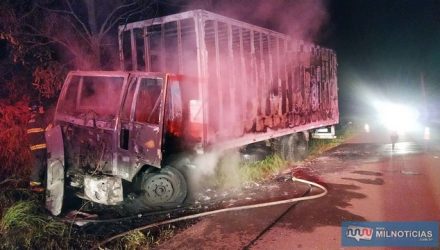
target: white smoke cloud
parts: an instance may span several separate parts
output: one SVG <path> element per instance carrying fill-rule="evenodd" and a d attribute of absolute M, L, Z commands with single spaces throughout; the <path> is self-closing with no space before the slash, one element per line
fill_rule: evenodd
<path fill-rule="evenodd" d="M 316 41 L 320 34 L 329 17 L 326 7 L 326 1 L 324 0 L 231 0 L 215 1 L 217 0 L 192 0 L 184 10 L 203 9 L 243 21 L 278 31 L 289 35 L 298 40 L 311 41 Z"/>

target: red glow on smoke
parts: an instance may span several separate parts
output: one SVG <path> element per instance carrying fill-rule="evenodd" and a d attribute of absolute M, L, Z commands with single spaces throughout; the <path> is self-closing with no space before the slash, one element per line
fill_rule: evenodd
<path fill-rule="evenodd" d="M 243 21 L 251 23 L 271 29 L 290 35 L 295 39 L 313 42 L 320 36 L 322 29 L 329 17 L 326 8 L 325 0 L 298 0 L 294 1 L 280 0 L 256 0 L 246 1 L 228 0 L 224 1 L 206 0 L 192 0 L 190 5 L 185 10 L 203 9 Z"/>

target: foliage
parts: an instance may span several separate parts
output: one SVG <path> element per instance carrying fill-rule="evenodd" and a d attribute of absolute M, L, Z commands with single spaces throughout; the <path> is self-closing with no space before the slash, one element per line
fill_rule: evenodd
<path fill-rule="evenodd" d="M 54 48 L 47 41 L 39 36 L 29 36 L 30 31 L 23 28 L 26 25 L 25 18 L 29 17 L 31 3 L 23 2 L 1 1 L 0 6 L 0 41 L 5 44 L 2 48 L 3 55 L 0 58 L 0 78 L 2 85 L 0 89 L 3 93 L 2 97 L 9 99 L 13 102 L 17 101 L 23 96 L 39 96 L 38 91 L 48 89 L 47 87 L 49 80 L 52 85 L 61 85 L 60 81 L 52 78 L 43 79 L 42 76 L 59 75 L 64 72 L 60 70 L 62 64 L 56 59 Z M 44 91 L 42 96 L 47 97 L 53 97 L 59 92 L 55 91 Z M 32 88 L 33 76 L 37 76 L 35 85 L 41 88 Z M 31 25 L 39 25 L 42 21 L 34 20 Z M 49 71 L 53 73 L 44 75 L 40 73 L 43 70 Z"/>
<path fill-rule="evenodd" d="M 2 184 L 2 188 L 0 190 L 0 216 L 4 214 L 7 209 L 12 206 L 17 202 L 22 201 L 37 200 L 38 196 L 34 193 L 27 189 L 23 189 L 14 187 L 6 184 Z"/>
<path fill-rule="evenodd" d="M 276 173 L 284 167 L 285 167 L 287 162 L 283 160 L 280 156 L 276 155 L 270 155 L 266 159 L 252 163 L 248 164 L 244 164 L 240 169 L 240 176 L 243 181 L 256 181 L 261 180 L 265 178 L 269 175 Z"/>
<path fill-rule="evenodd" d="M 12 187 L 1 184 L 0 191 L 0 249 L 90 249 L 96 242 L 96 238 L 90 235 L 79 234 L 72 226 L 61 221 L 56 218 L 49 216 L 46 210 L 42 208 L 43 197 L 41 195 L 34 193 L 27 189 Z M 70 236 L 75 233 L 75 237 Z"/>
<path fill-rule="evenodd" d="M 0 154 L 0 178 L 13 175 L 20 176 L 28 176 L 30 168 L 30 161 L 31 157 L 29 147 L 25 139 L 26 135 L 25 127 L 29 117 L 29 114 L 26 102 L 18 102 L 13 105 L 2 101 L 0 103 L 0 143 L 1 147 Z"/>
<path fill-rule="evenodd" d="M 174 226 L 170 225 L 165 225 L 153 230 L 149 230 L 144 233 L 140 231 L 135 231 L 119 239 L 114 243 L 113 248 L 122 249 L 150 249 L 156 246 L 173 237 L 175 232 Z"/>
<path fill-rule="evenodd" d="M 30 98 L 28 97 L 36 94 L 32 87 L 31 82 L 31 75 L 27 75 L 24 71 L 22 74 L 17 74 L 13 73 L 20 69 L 15 70 L 13 65 L 0 65 L 0 99 L 4 99 L 3 103 L 7 103 L 11 104 L 19 102 L 25 102 Z"/>
<path fill-rule="evenodd" d="M 62 85 L 66 72 L 70 69 L 114 69 L 118 64 L 117 40 L 116 25 L 140 15 L 152 15 L 152 6 L 156 1 L 140 0 L 113 0 L 107 1 L 101 0 L 79 1 L 65 0 L 61 1 L 49 0 L 27 0 L 21 1 L 5 0 L 0 2 L 0 43 L 6 42 L 8 46 L 2 46 L 0 49 L 4 55 L 0 55 L 0 91 L 3 97 L 10 99 L 16 97 L 3 94 L 17 95 L 11 89 L 17 89 L 29 96 L 37 96 L 52 99 L 57 96 Z M 32 85 L 35 90 L 27 87 Z"/>
<path fill-rule="evenodd" d="M 6 39 L 14 48 L 14 62 L 24 62 L 36 50 L 37 54 L 33 57 L 41 62 L 48 59 L 66 63 L 73 60 L 73 66 L 82 69 L 91 69 L 100 67 L 109 62 L 102 56 L 106 54 L 117 55 L 116 36 L 116 25 L 139 14 L 146 15 L 156 1 L 134 0 L 113 0 L 107 1 L 101 0 L 79 1 L 66 0 L 60 1 L 49 0 L 31 1 L 18 1 L 6 0 L 0 6 L 0 23 L 4 24 L 0 32 L 0 39 Z M 115 34 L 109 35 L 110 31 Z"/>
<path fill-rule="evenodd" d="M 48 98 L 54 97 L 61 90 L 62 84 L 67 73 L 66 68 L 62 65 L 58 63 L 54 62 L 50 62 L 45 65 L 38 65 L 35 69 L 33 73 L 33 77 L 34 81 L 33 81 L 32 85 L 37 89 L 41 96 Z"/>
<path fill-rule="evenodd" d="M 11 249 L 23 247 L 28 248 L 65 248 L 67 245 L 67 241 L 65 236 L 66 230 L 66 226 L 65 224 L 46 217 L 44 214 L 39 211 L 39 207 L 35 201 L 19 201 L 3 211 L 2 217 L 0 223 L 0 248 L 7 249 Z"/>
<path fill-rule="evenodd" d="M 146 236 L 145 234 L 140 231 L 135 231 L 121 238 L 117 244 L 121 249 L 150 249 L 150 242 Z"/>
<path fill-rule="evenodd" d="M 225 189 L 238 187 L 247 182 L 261 181 L 271 175 L 275 174 L 281 170 L 282 168 L 287 166 L 286 161 L 282 160 L 280 156 L 274 154 L 267 157 L 263 160 L 249 163 L 240 161 L 239 157 L 234 154 L 238 154 L 238 152 L 230 152 L 221 158 L 215 172 L 212 176 L 205 176 L 203 185 L 214 186 L 217 188 Z"/>

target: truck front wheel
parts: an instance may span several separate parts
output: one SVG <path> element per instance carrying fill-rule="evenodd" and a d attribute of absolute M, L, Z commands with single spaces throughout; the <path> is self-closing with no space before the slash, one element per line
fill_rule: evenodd
<path fill-rule="evenodd" d="M 180 171 L 170 166 L 167 166 L 152 172 L 146 172 L 142 174 L 141 179 L 141 198 L 143 202 L 146 206 L 151 207 L 174 207 L 182 204 L 185 199 L 187 195 L 187 185 L 186 181 L 184 177 Z"/>

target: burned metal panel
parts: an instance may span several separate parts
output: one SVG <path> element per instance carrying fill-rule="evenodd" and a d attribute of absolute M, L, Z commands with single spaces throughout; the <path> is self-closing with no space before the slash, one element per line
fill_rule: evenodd
<path fill-rule="evenodd" d="M 227 60 L 227 68 L 228 76 L 227 82 L 230 84 L 225 85 L 228 98 L 227 104 L 229 113 L 225 120 L 229 123 L 229 133 L 233 133 L 237 122 L 236 114 L 236 110 L 240 109 L 240 107 L 237 107 L 234 96 L 236 87 L 235 89 L 236 84 L 235 79 L 236 79 L 235 72 L 234 55 L 233 46 L 233 40 L 232 27 L 230 24 L 226 24 L 227 44 L 227 57 L 226 62 Z M 218 81 L 217 84 L 221 84 Z M 232 68 L 231 65 L 234 65 Z"/>
<path fill-rule="evenodd" d="M 205 31 L 204 27 L 205 21 L 204 17 L 201 12 L 196 12 L 194 20 L 195 24 L 195 28 L 196 44 L 197 52 L 198 86 L 198 96 L 201 103 L 202 113 L 200 114 L 202 121 L 202 131 L 201 140 L 202 144 L 206 146 L 210 139 L 208 137 L 213 135 L 208 134 L 209 117 L 208 116 L 208 105 L 209 99 L 208 84 L 207 79 L 208 81 L 208 57 L 206 45 L 204 39 L 205 35 Z"/>
<path fill-rule="evenodd" d="M 134 108 L 135 108 L 131 125 L 130 138 L 133 147 L 131 149 L 139 160 L 150 165 L 160 167 L 162 156 L 161 154 L 162 132 L 164 120 L 164 107 L 166 91 L 166 81 L 164 78 L 139 75 L 136 75 L 137 87 L 134 94 Z"/>
<path fill-rule="evenodd" d="M 70 124 L 62 123 L 64 146 L 66 153 L 66 164 L 68 167 L 66 170 L 66 176 L 72 176 L 81 175 L 88 172 L 98 174 L 117 174 L 114 163 L 114 150 L 113 146 L 115 139 L 113 131 L 104 130 L 85 126 L 81 126 Z M 81 186 L 83 182 L 75 180 L 72 180 L 75 186 Z"/>
<path fill-rule="evenodd" d="M 121 29 L 119 29 L 118 34 L 118 39 L 119 57 L 121 70 L 125 70 L 124 55 L 125 48 L 124 50 L 123 46 L 124 42 L 123 41 L 123 37 L 124 31 Z"/>
<path fill-rule="evenodd" d="M 216 77 L 215 81 L 220 82 L 221 80 L 221 71 L 220 73 L 221 64 L 220 62 L 221 58 L 220 47 L 219 43 L 218 22 L 216 21 L 212 21 L 214 22 L 214 26 L 215 56 L 215 71 Z M 221 85 L 217 85 L 216 87 L 218 95 L 218 107 L 218 111 L 219 119 L 217 119 L 217 125 L 216 130 L 220 130 L 223 126 L 224 108 L 224 98 L 223 89 Z"/>
<path fill-rule="evenodd" d="M 301 124 L 294 127 L 282 128 L 275 130 L 269 132 L 271 133 L 248 133 L 241 137 L 233 138 L 232 139 L 219 142 L 211 146 L 209 149 L 213 148 L 217 150 L 224 150 L 234 148 L 241 145 L 246 145 L 250 143 L 255 142 L 262 141 L 282 136 L 305 131 L 309 131 L 313 129 L 319 128 L 336 124 L 338 121 L 336 120 L 328 119 L 324 121 L 319 121 Z"/>
<path fill-rule="evenodd" d="M 92 201 L 100 204 L 111 205 L 116 205 L 123 201 L 123 190 L 121 178 L 117 177 L 107 176 L 99 175 L 101 176 L 96 176 L 86 175 L 84 178 L 84 192 L 85 198 Z"/>
<path fill-rule="evenodd" d="M 251 39 L 251 43 L 253 47 L 252 50 L 254 51 L 251 53 L 257 53 L 260 64 L 256 67 L 257 72 L 258 72 L 256 80 L 257 84 L 258 93 L 259 101 L 259 113 L 258 111 L 259 116 L 263 116 L 265 114 L 266 110 L 266 97 L 264 93 L 265 91 L 264 87 L 261 83 L 267 82 L 266 81 L 266 72 L 265 70 L 266 66 L 264 55 L 263 38 L 263 34 L 259 32 L 260 33 L 256 33 L 253 31 L 251 31 L 252 36 Z M 259 131 L 263 130 L 264 126 L 265 125 L 259 126 L 258 127 L 259 123 L 257 120 L 257 129 L 255 130 Z M 255 39 L 254 34 L 258 34 L 257 39 L 254 41 L 257 42 L 257 46 L 254 47 L 254 43 L 253 39 Z"/>
<path fill-rule="evenodd" d="M 150 49 L 148 35 L 149 35 L 148 32 L 147 27 L 145 27 L 141 29 L 143 29 L 144 37 L 144 49 L 143 54 L 144 52 L 145 70 L 146 72 L 150 72 L 151 70 L 150 52 Z"/>
<path fill-rule="evenodd" d="M 166 66 L 166 49 L 167 51 L 165 44 L 165 25 L 163 22 L 160 26 L 160 59 L 161 57 L 160 64 L 160 72 L 165 72 Z"/>
<path fill-rule="evenodd" d="M 245 128 L 245 123 L 244 118 L 246 106 L 243 104 L 248 97 L 242 94 L 244 93 L 242 86 L 248 83 L 244 79 L 245 74 L 241 74 L 242 71 L 241 48 L 240 34 L 241 28 L 230 24 L 231 44 L 231 65 L 235 65 L 232 69 L 232 83 L 233 87 L 231 90 L 233 111 L 232 115 L 233 127 L 233 136 L 240 136 L 244 134 Z"/>
<path fill-rule="evenodd" d="M 267 82 L 263 82 L 261 83 L 267 86 L 264 94 L 265 94 L 267 102 L 266 112 L 265 114 L 268 118 L 271 114 L 273 109 L 272 100 L 273 95 L 272 95 L 274 87 L 274 75 L 273 54 L 273 47 L 272 41 L 273 41 L 271 36 L 268 35 L 266 36 L 267 40 L 267 57 L 268 69 L 267 73 L 268 77 Z M 272 127 L 271 123 L 271 119 L 269 118 L 270 119 L 265 119 L 265 126 L 268 127 Z"/>
<path fill-rule="evenodd" d="M 137 172 L 145 165 L 153 166 L 159 168 L 162 166 L 162 152 L 163 134 L 164 127 L 173 127 L 176 133 L 180 131 L 175 124 L 169 124 L 176 120 L 175 116 L 181 115 L 181 111 L 177 114 L 178 107 L 168 107 L 164 104 L 168 94 L 166 75 L 157 73 L 147 73 L 133 72 L 130 76 L 129 84 L 125 101 L 122 107 L 120 124 L 118 149 L 115 157 L 117 165 L 112 174 L 122 178 L 130 182 Z M 170 103 L 177 104 L 179 103 L 172 97 Z"/>
<path fill-rule="evenodd" d="M 47 147 L 48 158 L 47 161 L 47 182 L 45 207 L 54 215 L 58 215 L 61 213 L 64 195 L 64 170 L 65 162 L 64 147 L 62 134 L 61 127 L 58 125 L 47 131 L 46 130 L 45 136 Z"/>
<path fill-rule="evenodd" d="M 132 58 L 133 54 L 132 55 L 133 50 L 131 49 L 132 47 L 131 34 L 131 30 L 124 30 L 119 33 L 120 39 L 120 46 L 119 44 L 121 51 L 120 50 L 121 69 L 124 70 L 133 70 L 133 62 Z"/>
<path fill-rule="evenodd" d="M 282 90 L 283 88 L 282 95 L 283 99 L 282 104 L 282 115 L 284 116 L 288 113 L 289 109 L 288 94 L 289 94 L 288 81 L 288 64 L 289 66 L 287 55 L 288 49 L 288 45 L 287 40 L 283 39 L 283 48 L 282 55 L 283 55 L 282 59 L 284 63 L 283 64 L 282 71 L 283 79 Z"/>
<path fill-rule="evenodd" d="M 183 72 L 183 56 L 182 37 L 182 30 L 181 21 L 179 20 L 176 21 L 177 29 L 177 47 L 178 65 L 178 73 L 182 74 Z"/>
<path fill-rule="evenodd" d="M 258 98 L 257 89 L 255 85 L 256 81 L 256 67 L 256 61 L 255 54 L 252 53 L 251 34 L 249 30 L 244 29 L 241 27 L 235 27 L 238 29 L 237 38 L 237 52 L 236 52 L 238 61 L 236 62 L 238 79 L 237 80 L 237 85 L 240 98 L 239 104 L 241 108 L 241 118 L 244 123 L 244 127 L 245 131 L 253 126 L 253 119 L 254 115 L 252 115 L 254 112 L 253 108 L 257 107 Z M 249 89 L 251 85 L 254 89 Z"/>
<path fill-rule="evenodd" d="M 132 64 L 132 70 L 136 70 L 135 71 L 138 69 L 137 52 L 136 41 L 134 33 L 134 29 L 132 29 L 130 30 L 131 52 L 131 57 L 132 61 L 131 66 Z"/>
<path fill-rule="evenodd" d="M 134 44 L 136 52 L 136 56 L 132 59 L 136 61 L 134 69 L 135 68 L 136 72 L 138 70 L 140 71 L 145 70 L 146 66 L 145 56 L 144 49 L 146 47 L 144 43 L 145 41 L 145 33 L 144 29 L 140 28 L 137 28 L 133 30 L 133 36 Z"/>

